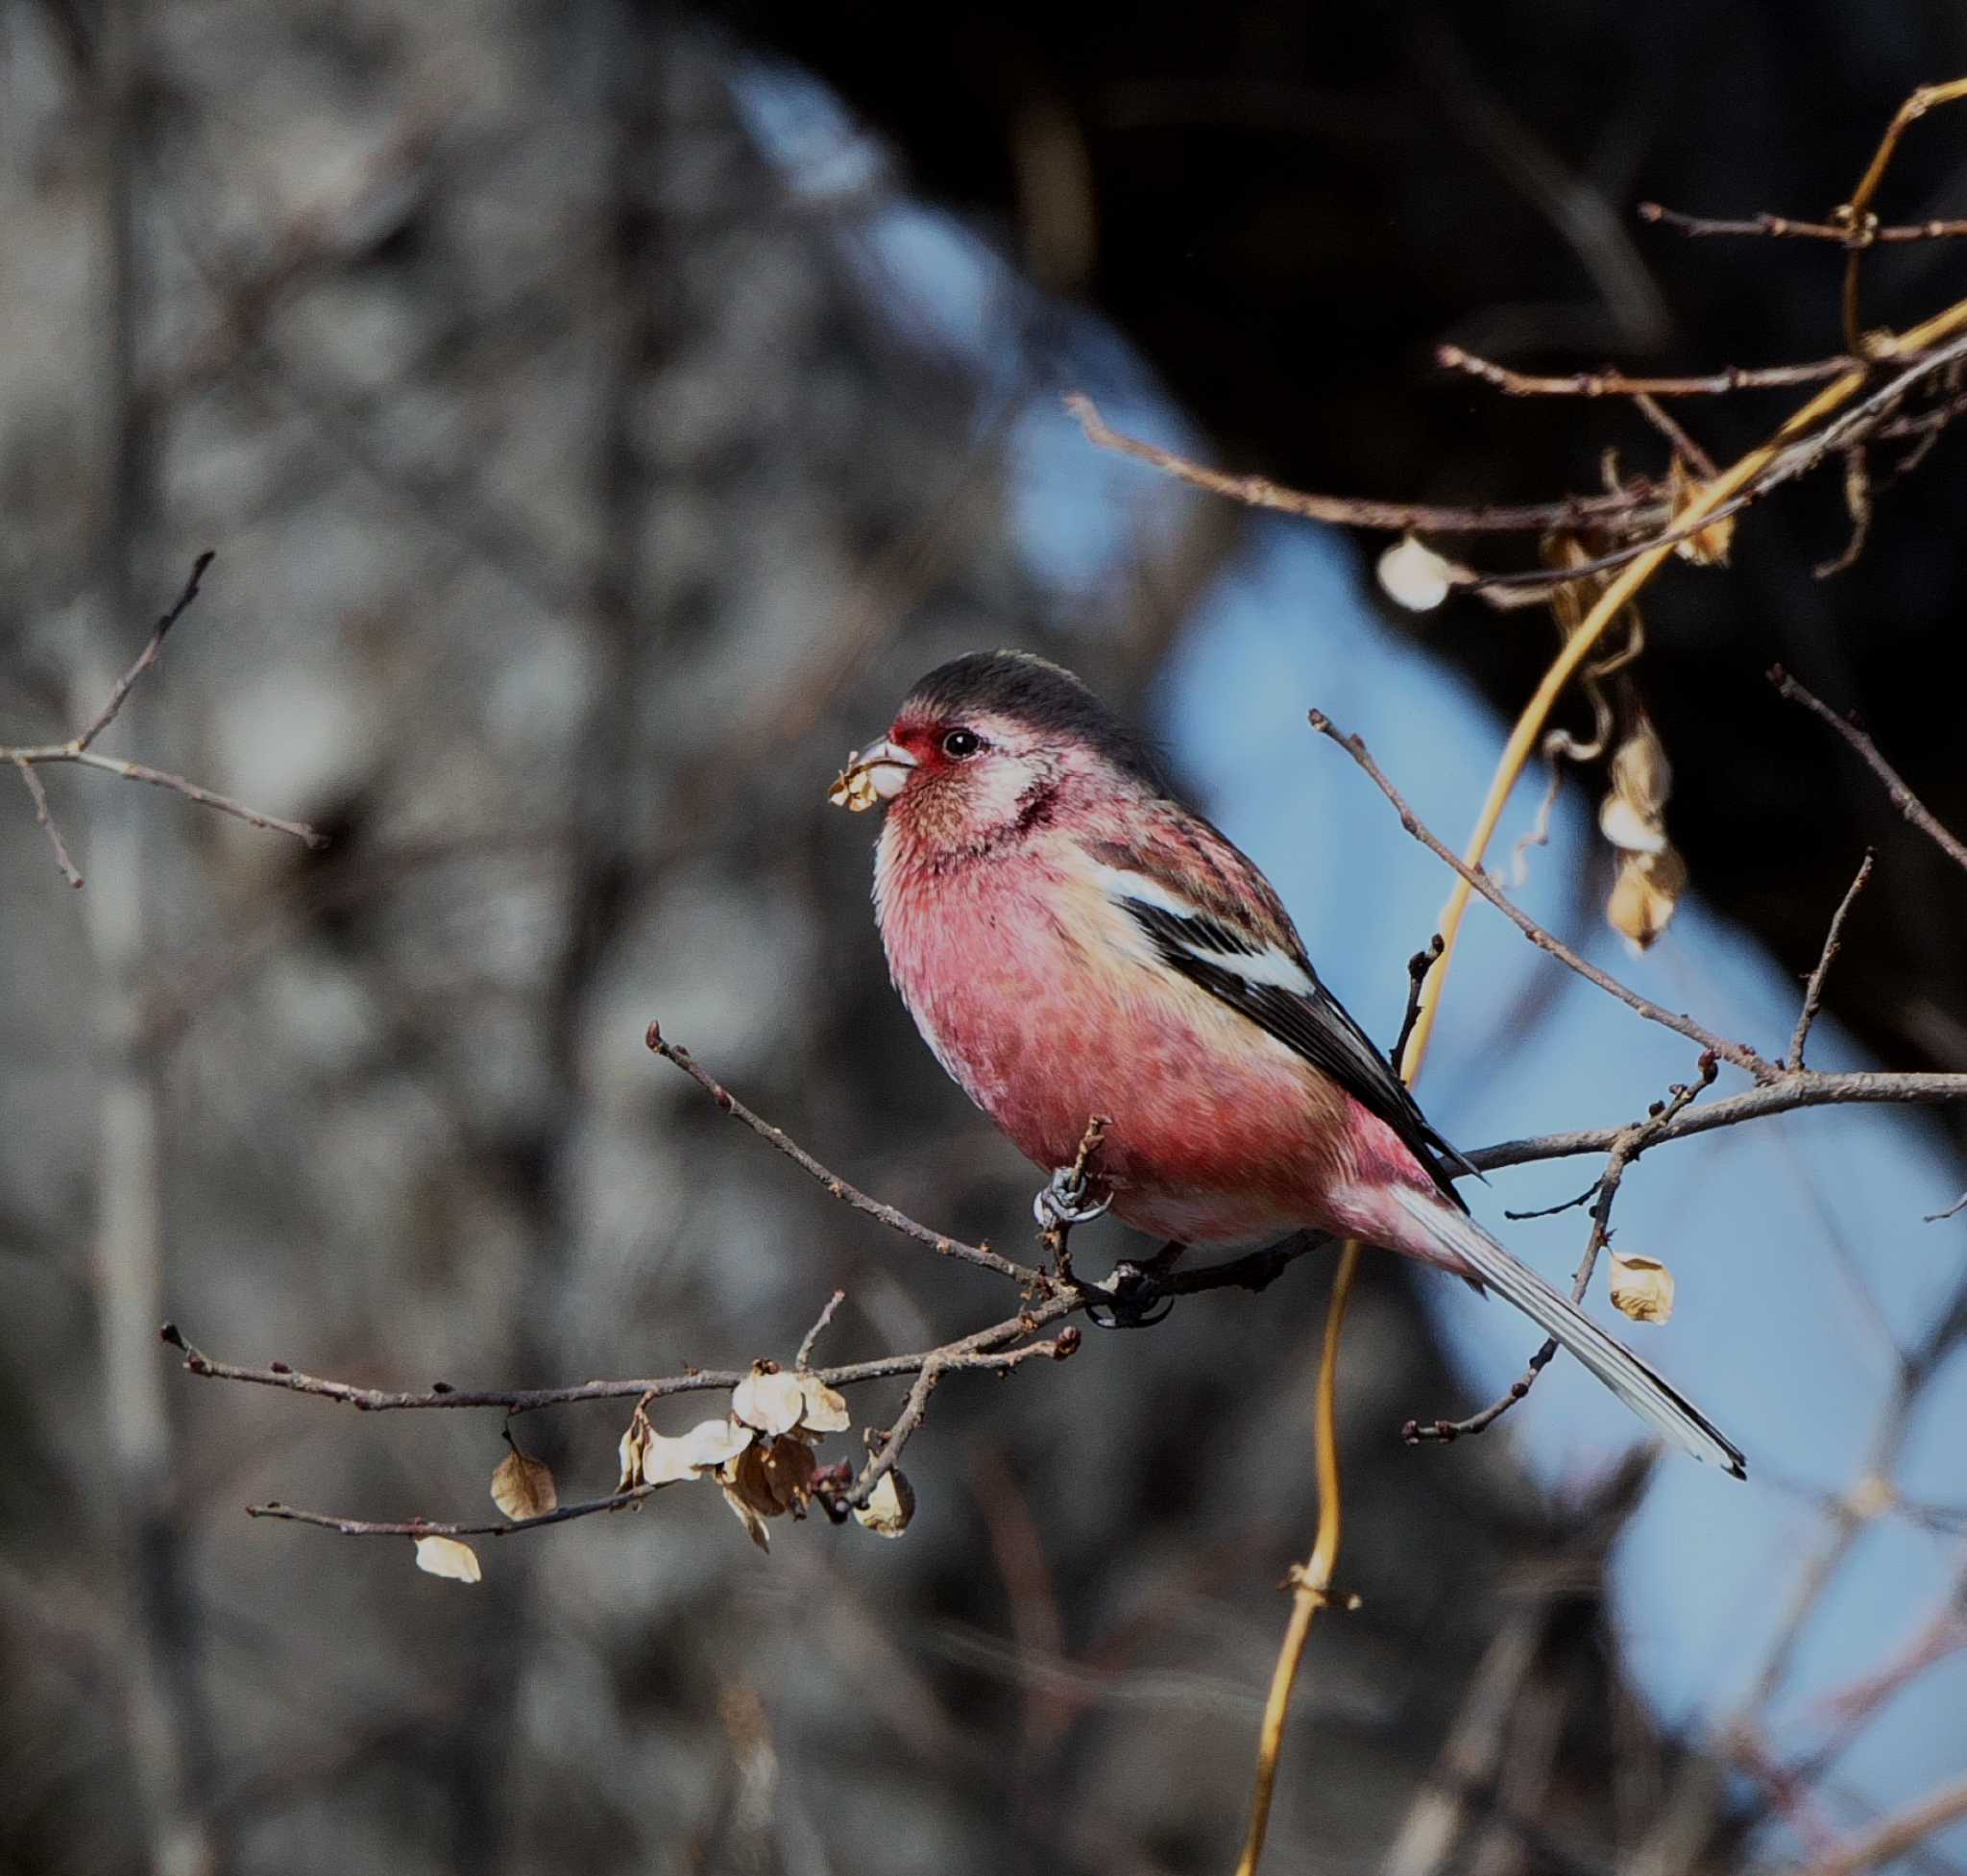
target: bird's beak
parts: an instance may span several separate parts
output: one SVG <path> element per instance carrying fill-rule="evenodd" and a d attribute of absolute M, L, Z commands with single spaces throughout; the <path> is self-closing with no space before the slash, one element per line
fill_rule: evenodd
<path fill-rule="evenodd" d="M 916 759 L 897 743 L 885 740 L 861 752 L 850 752 L 847 763 L 829 790 L 829 801 L 858 813 L 897 796 L 906 785 L 911 772 L 917 765 Z"/>

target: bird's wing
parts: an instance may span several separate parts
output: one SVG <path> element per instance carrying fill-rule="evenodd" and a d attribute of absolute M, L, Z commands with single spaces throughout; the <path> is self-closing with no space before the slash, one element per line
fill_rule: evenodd
<path fill-rule="evenodd" d="M 1086 842 L 1107 894 L 1139 926 L 1164 963 L 1240 1013 L 1327 1075 L 1395 1133 L 1450 1199 L 1462 1206 L 1443 1160 L 1463 1173 L 1476 1170 L 1434 1130 L 1386 1058 L 1318 977 L 1275 892 L 1252 862 L 1201 817 L 1181 812 L 1157 816 L 1150 837 Z"/>

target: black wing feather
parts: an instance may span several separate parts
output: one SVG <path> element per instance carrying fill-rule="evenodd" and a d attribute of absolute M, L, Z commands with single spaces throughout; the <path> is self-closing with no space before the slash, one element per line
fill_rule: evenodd
<path fill-rule="evenodd" d="M 1328 991 L 1301 953 L 1292 956 L 1313 988 L 1308 996 L 1280 986 L 1251 982 L 1236 969 L 1236 958 L 1260 955 L 1260 949 L 1212 917 L 1178 914 L 1136 898 L 1118 901 L 1144 930 L 1166 963 L 1332 1077 L 1344 1089 L 1396 1133 L 1448 1198 L 1467 1210 L 1443 1161 L 1467 1174 L 1477 1170 L 1429 1124 L 1405 1084 L 1340 1002 Z"/>

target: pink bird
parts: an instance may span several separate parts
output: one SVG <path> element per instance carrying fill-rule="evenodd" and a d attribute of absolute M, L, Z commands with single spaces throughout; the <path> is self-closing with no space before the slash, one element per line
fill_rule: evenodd
<path fill-rule="evenodd" d="M 852 805 L 888 804 L 876 856 L 875 905 L 893 981 L 930 1048 L 961 1088 L 1055 1182 L 1040 1203 L 1066 1211 L 1075 1198 L 1063 1181 L 1091 1115 L 1111 1120 L 1096 1170 L 1113 1214 L 1178 1250 L 1274 1240 L 1306 1228 L 1384 1246 L 1496 1291 L 1563 1346 L 1659 1434 L 1699 1458 L 1745 1477 L 1744 1455 L 1686 1399 L 1470 1219 L 1449 1175 L 1472 1170 L 1433 1129 L 1387 1060 L 1319 979 L 1275 892 L 1251 860 L 1170 794 L 1150 746 L 1066 670 L 1030 654 L 1009 651 L 963 656 L 934 670 L 910 693 L 884 740 L 852 764 L 843 792 Z"/>

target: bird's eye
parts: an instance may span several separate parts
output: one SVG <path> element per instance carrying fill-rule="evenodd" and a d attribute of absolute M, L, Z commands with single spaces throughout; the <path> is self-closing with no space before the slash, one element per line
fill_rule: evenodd
<path fill-rule="evenodd" d="M 973 730 L 962 726 L 951 730 L 943 737 L 941 746 L 944 754 L 951 758 L 960 760 L 972 756 L 984 746 L 982 738 Z"/>

